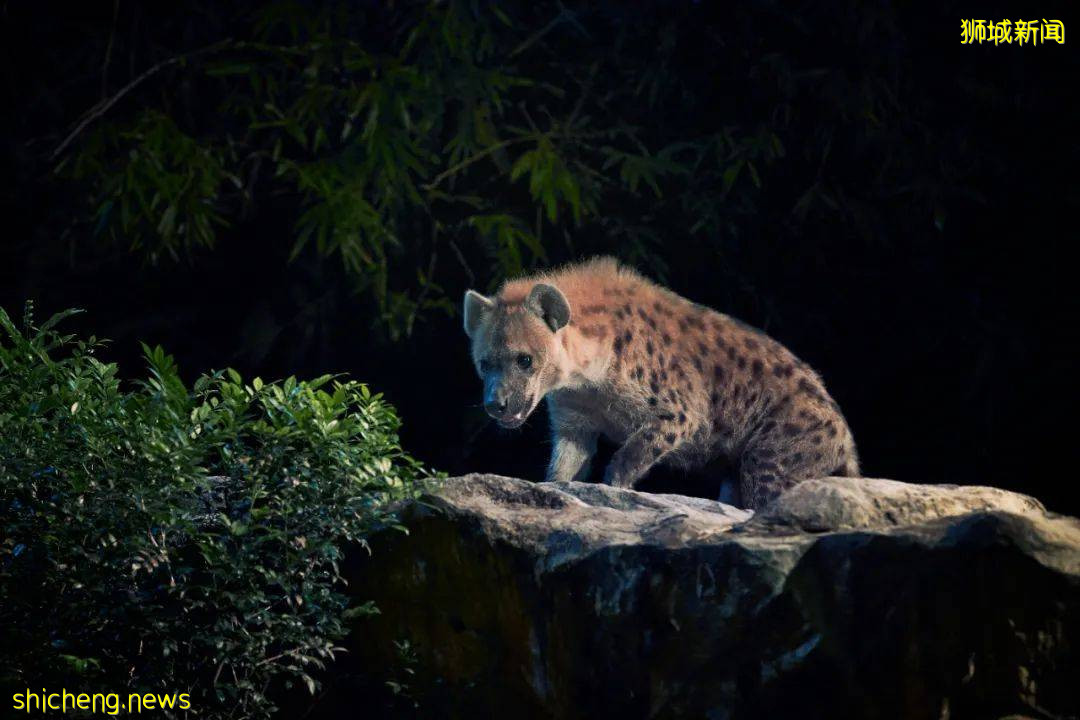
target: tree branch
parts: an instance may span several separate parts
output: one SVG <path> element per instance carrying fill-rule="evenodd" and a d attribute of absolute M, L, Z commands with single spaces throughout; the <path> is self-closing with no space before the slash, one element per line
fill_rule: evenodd
<path fill-rule="evenodd" d="M 55 160 L 74 140 L 84 129 L 107 112 L 121 99 L 143 82 L 165 68 L 185 61 L 197 56 L 218 51 L 232 43 L 230 38 L 217 43 L 183 54 L 175 56 L 159 62 L 149 68 L 130 82 L 109 99 L 101 101 L 84 114 L 83 118 L 52 153 L 49 157 L 50 162 Z"/>

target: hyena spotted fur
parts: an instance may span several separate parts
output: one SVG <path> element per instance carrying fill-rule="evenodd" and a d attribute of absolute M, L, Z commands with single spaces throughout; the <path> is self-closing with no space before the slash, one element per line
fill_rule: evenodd
<path fill-rule="evenodd" d="M 547 480 L 584 480 L 600 434 L 620 445 L 605 470 L 604 482 L 619 487 L 633 487 L 657 462 L 691 470 L 723 455 L 736 465 L 738 477 L 737 504 L 756 509 L 801 480 L 831 475 L 858 476 L 859 468 L 854 439 L 843 416 L 816 373 L 775 340 L 723 314 L 684 299 L 607 257 L 536 276 L 508 281 L 492 299 L 470 290 L 464 300 L 464 322 L 476 367 L 484 383 L 484 408 L 504 427 L 519 427 L 545 397 L 548 402 L 554 444 Z"/>

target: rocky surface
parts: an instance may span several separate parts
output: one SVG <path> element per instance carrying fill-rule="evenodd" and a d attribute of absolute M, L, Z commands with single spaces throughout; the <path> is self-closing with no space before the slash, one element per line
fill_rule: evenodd
<path fill-rule="evenodd" d="M 424 717 L 604 718 L 925 718 L 1076 717 L 1080 703 L 1080 520 L 1048 513 L 1032 498 L 990 488 L 912 485 L 885 480 L 833 478 L 805 482 L 756 515 L 715 502 L 673 495 L 654 495 L 582 483 L 537 484 L 498 476 L 474 475 L 446 481 L 402 514 L 408 534 L 389 530 L 372 539 L 373 554 L 355 553 L 348 569 L 354 594 L 377 603 L 380 615 L 358 620 L 349 642 L 351 661 L 364 674 L 403 680 Z M 402 640 L 409 641 L 412 673 L 400 675 Z M 350 692 L 348 683 L 336 684 L 339 701 Z"/>

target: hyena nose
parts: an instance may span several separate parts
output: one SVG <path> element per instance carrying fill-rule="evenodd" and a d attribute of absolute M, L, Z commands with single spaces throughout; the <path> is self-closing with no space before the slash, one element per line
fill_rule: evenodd
<path fill-rule="evenodd" d="M 505 398 L 489 398 L 484 405 L 486 412 L 491 416 L 497 419 L 500 419 L 505 416 L 507 409 L 507 403 Z"/>

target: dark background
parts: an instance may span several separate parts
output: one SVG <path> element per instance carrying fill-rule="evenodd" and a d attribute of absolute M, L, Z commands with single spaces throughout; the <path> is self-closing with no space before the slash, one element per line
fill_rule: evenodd
<path fill-rule="evenodd" d="M 682 82 L 682 93 L 667 100 L 661 117 L 623 108 L 626 120 L 672 134 L 726 122 L 733 104 L 752 114 L 759 90 L 744 69 L 758 57 L 777 52 L 794 67 L 827 68 L 846 77 L 879 77 L 903 90 L 893 136 L 873 143 L 846 132 L 848 117 L 837 118 L 833 136 L 819 135 L 830 86 L 792 94 L 784 138 L 790 160 L 768 176 L 752 210 L 730 220 L 739 231 L 703 236 L 674 211 L 653 219 L 660 238 L 651 246 L 654 265 L 595 224 L 570 229 L 574 242 L 550 242 L 547 261 L 552 264 L 599 252 L 622 255 L 681 294 L 761 327 L 819 370 L 852 425 L 866 475 L 913 481 L 995 485 L 1036 495 L 1055 511 L 1080 512 L 1075 490 L 1075 250 L 1080 186 L 1076 177 L 1078 68 L 1071 3 L 798 3 L 731 10 L 724 3 L 603 4 L 604 11 L 583 16 L 591 40 L 569 34 L 551 39 L 568 56 L 599 51 L 611 14 L 644 29 L 661 16 L 679 15 L 670 72 Z M 68 324 L 72 330 L 113 340 L 107 355 L 131 378 L 142 370 L 138 341 L 166 346 L 188 377 L 224 365 L 267 378 L 345 372 L 385 393 L 403 417 L 402 444 L 428 464 L 452 474 L 486 471 L 539 479 L 547 461 L 546 417 L 539 411 L 521 432 L 502 432 L 484 418 L 459 316 L 434 311 L 422 316 L 411 336 L 392 341 L 342 263 L 308 250 L 290 262 L 296 206 L 270 197 L 226 229 L 215 245 L 154 261 L 131 248 L 96 241 L 92 231 L 65 221 L 76 214 L 79 186 L 54 180 L 43 158 L 97 96 L 90 79 L 113 18 L 113 3 L 4 3 L 3 13 L 5 220 L 0 250 L 0 305 L 14 316 L 32 298 L 39 320 L 70 305 L 88 310 Z M 207 6 L 119 8 L 124 28 L 173 48 L 192 47 L 223 29 L 203 20 Z M 1025 16 L 1065 21 L 1066 45 L 961 46 L 960 17 L 999 18 Z M 794 201 L 817 172 L 846 190 L 843 202 L 791 223 Z M 916 193 L 900 179 L 887 189 L 872 179 L 887 162 L 882 147 L 908 167 L 909 184 L 924 183 Z M 440 280 L 454 306 L 471 281 L 462 265 L 446 262 Z M 462 248 L 481 291 L 500 280 L 478 248 Z M 857 40 L 859 22 L 884 15 L 885 30 Z M 718 39 L 731 35 L 744 63 L 735 65 Z M 622 50 L 647 62 L 655 48 L 643 42 Z M 121 115 L 149 99 L 137 93 L 116 108 Z"/>

